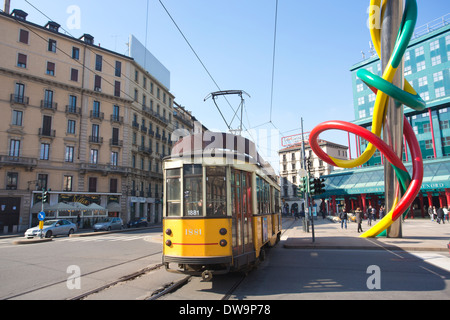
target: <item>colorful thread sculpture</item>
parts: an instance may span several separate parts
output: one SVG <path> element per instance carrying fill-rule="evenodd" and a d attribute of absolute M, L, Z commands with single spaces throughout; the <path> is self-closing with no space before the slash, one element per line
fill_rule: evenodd
<path fill-rule="evenodd" d="M 397 107 L 403 107 L 403 103 L 416 111 L 425 110 L 426 104 L 407 81 L 404 82 L 404 91 L 392 84 L 393 79 L 408 45 L 414 30 L 417 18 L 417 5 L 416 0 L 406 0 L 403 16 L 392 55 L 381 77 L 375 75 L 364 69 L 358 70 L 357 75 L 376 95 L 373 114 L 372 127 L 371 131 L 351 123 L 340 121 L 328 121 L 320 124 L 311 131 L 309 141 L 311 147 L 318 157 L 331 165 L 346 168 L 351 168 L 359 166 L 367 162 L 378 149 L 394 169 L 399 182 L 395 193 L 395 199 L 392 207 L 385 217 L 370 229 L 361 235 L 361 237 L 373 237 L 382 235 L 389 226 L 400 217 L 406 215 L 412 203 L 420 190 L 423 178 L 423 161 L 419 145 L 411 126 L 405 116 L 403 122 L 403 133 L 411 153 L 413 173 L 411 178 L 402 161 L 395 153 L 380 137 L 388 105 L 388 96 L 398 101 Z M 369 144 L 363 153 L 357 159 L 345 160 L 337 159 L 327 154 L 320 148 L 317 140 L 320 133 L 327 130 L 338 130 L 350 132 L 366 140 Z M 372 41 L 379 57 L 381 57 L 381 29 L 370 28 Z M 381 0 L 371 0 L 370 5 L 380 8 Z M 383 15 L 386 2 L 395 0 L 384 0 L 381 7 L 381 15 Z"/>

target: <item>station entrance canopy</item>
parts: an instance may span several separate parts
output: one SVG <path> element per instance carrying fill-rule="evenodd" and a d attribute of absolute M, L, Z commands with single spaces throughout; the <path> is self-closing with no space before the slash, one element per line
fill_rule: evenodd
<path fill-rule="evenodd" d="M 380 194 L 384 193 L 384 166 L 378 166 L 376 167 L 370 167 L 359 169 L 336 171 L 329 175 L 323 176 L 325 179 L 325 193 L 321 194 L 320 198 L 335 196 L 366 194 Z M 450 159 L 441 159 L 437 160 L 424 160 L 424 176 L 421 189 L 421 192 L 443 191 L 450 188 Z M 404 165 L 412 176 L 412 165 L 408 163 Z"/>

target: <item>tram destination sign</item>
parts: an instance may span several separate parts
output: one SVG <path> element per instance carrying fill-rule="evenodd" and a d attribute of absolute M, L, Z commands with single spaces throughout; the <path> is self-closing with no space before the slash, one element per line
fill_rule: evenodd
<path fill-rule="evenodd" d="M 297 134 L 293 135 L 287 136 L 281 138 L 281 144 L 283 147 L 287 147 L 299 144 L 303 143 L 302 142 L 302 134 Z M 308 141 L 310 132 L 305 132 L 304 134 L 303 132 L 303 137 L 304 141 Z"/>

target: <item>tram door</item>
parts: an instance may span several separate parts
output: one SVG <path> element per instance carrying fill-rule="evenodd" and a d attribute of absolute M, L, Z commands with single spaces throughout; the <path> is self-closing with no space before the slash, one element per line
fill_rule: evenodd
<path fill-rule="evenodd" d="M 237 255 L 252 251 L 253 249 L 252 224 L 252 196 L 251 173 L 232 169 L 231 178 L 232 215 L 233 227 L 233 255 Z"/>

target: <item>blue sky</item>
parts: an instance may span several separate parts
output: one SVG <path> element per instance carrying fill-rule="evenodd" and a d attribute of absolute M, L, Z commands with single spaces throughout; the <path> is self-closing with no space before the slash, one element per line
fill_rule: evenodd
<path fill-rule="evenodd" d="M 278 169 L 277 156 L 281 136 L 299 133 L 300 119 L 304 118 L 304 130 L 308 131 L 321 122 L 328 120 L 354 120 L 350 67 L 362 59 L 361 50 L 369 56 L 370 35 L 366 24 L 369 1 L 361 0 L 331 1 L 279 0 L 272 112 L 271 102 L 273 42 L 276 0 L 161 0 L 222 90 L 244 90 L 252 97 L 245 100 L 244 126 L 251 131 L 262 154 Z M 116 1 L 58 0 L 11 0 L 11 9 L 18 8 L 29 13 L 28 20 L 43 25 L 47 22 L 48 18 L 31 6 L 32 4 L 76 37 L 88 32 L 95 37 L 95 43 L 123 54 L 127 53 L 128 35 L 133 34 L 143 43 L 147 42 L 147 48 L 171 71 L 171 91 L 175 96 L 177 102 L 193 112 L 197 119 L 210 129 L 223 131 L 227 128 L 211 99 L 203 101 L 208 94 L 219 90 L 194 55 L 158 0 L 149 0 L 148 28 L 146 33 L 146 18 L 147 0 Z M 421 26 L 450 12 L 450 0 L 418 0 L 419 12 L 417 26 Z M 80 28 L 69 29 L 67 21 L 72 15 L 67 10 L 72 4 L 80 8 Z M 347 146 L 347 133 L 329 132 L 321 137 Z M 218 103 L 228 122 L 233 118 L 233 112 L 225 100 L 219 98 Z M 240 101 L 237 97 L 229 97 L 230 105 L 236 109 Z M 239 126 L 235 119 L 233 127 Z"/>

